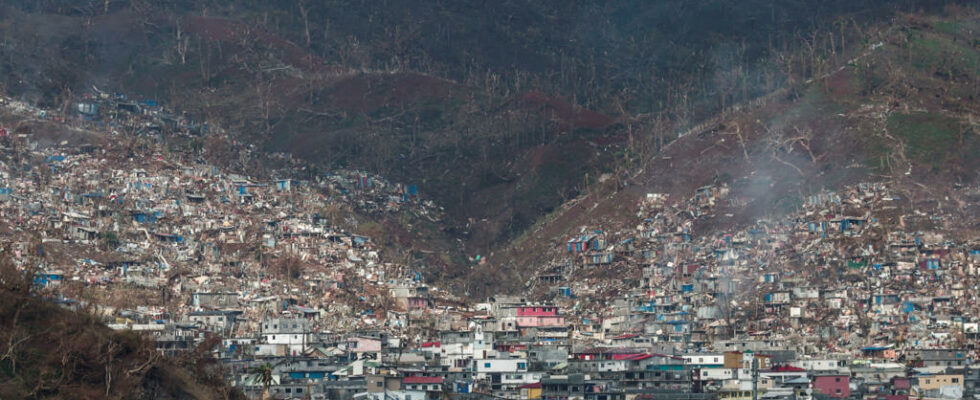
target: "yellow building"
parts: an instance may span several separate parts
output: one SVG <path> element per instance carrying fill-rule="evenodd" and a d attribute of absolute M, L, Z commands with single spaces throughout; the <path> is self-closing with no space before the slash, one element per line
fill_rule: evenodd
<path fill-rule="evenodd" d="M 540 382 L 535 383 L 524 385 L 519 387 L 521 399 L 527 400 L 531 400 L 538 399 L 542 397 L 542 386 Z"/>
<path fill-rule="evenodd" d="M 939 389 L 946 386 L 958 386 L 962 389 L 964 385 L 963 382 L 963 374 L 952 374 L 948 375 L 927 375 L 918 377 L 918 390 L 930 390 Z"/>
<path fill-rule="evenodd" d="M 767 355 L 757 354 L 751 351 L 741 352 L 733 351 L 723 352 L 723 364 L 724 368 L 734 368 L 751 369 L 752 359 L 759 359 L 759 369 L 762 370 L 769 369 L 771 366 L 770 359 L 771 357 Z"/>
<path fill-rule="evenodd" d="M 725 352 L 723 355 L 723 364 L 724 368 L 734 369 L 741 368 L 742 364 L 743 354 L 740 352 Z"/>
<path fill-rule="evenodd" d="M 752 400 L 752 392 L 749 390 L 723 390 L 717 392 L 718 396 L 720 400 Z"/>

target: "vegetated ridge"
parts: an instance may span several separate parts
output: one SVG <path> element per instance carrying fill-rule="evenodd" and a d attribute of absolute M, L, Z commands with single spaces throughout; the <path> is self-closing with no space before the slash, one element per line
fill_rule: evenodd
<path fill-rule="evenodd" d="M 219 343 L 214 340 L 205 340 L 199 348 L 176 360 L 166 358 L 159 353 L 151 340 L 131 331 L 121 332 L 114 331 L 102 324 L 94 314 L 95 309 L 87 309 L 76 302 L 57 304 L 56 299 L 43 299 L 32 293 L 33 275 L 20 273 L 12 263 L 10 251 L 5 249 L 0 258 L 0 339 L 4 353 L 0 355 L 0 398 L 75 399 L 246 399 L 241 392 L 227 385 L 211 353 L 211 347 Z M 66 306 L 82 308 L 82 312 L 70 311 Z"/>

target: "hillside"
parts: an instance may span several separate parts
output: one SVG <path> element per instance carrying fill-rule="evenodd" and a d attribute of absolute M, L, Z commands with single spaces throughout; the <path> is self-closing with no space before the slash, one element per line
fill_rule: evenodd
<path fill-rule="evenodd" d="M 636 335 L 701 351 L 710 339 L 748 337 L 811 343 L 819 354 L 857 354 L 870 345 L 903 346 L 906 334 L 871 311 L 872 294 L 953 297 L 960 317 L 974 318 L 979 307 L 974 298 L 980 207 L 980 11 L 955 2 L 819 1 L 706 1 L 702 2 L 572 1 L 562 7 L 524 0 L 441 2 L 381 7 L 358 1 L 301 2 L 78 2 L 52 1 L 0 3 L 0 202 L 0 398 L 240 399 L 275 387 L 312 395 L 312 382 L 326 399 L 388 373 L 376 367 L 389 362 L 412 382 L 449 382 L 447 373 L 479 372 L 477 360 L 516 362 L 528 348 L 504 343 L 465 363 L 438 364 L 456 340 L 443 332 L 492 333 L 544 343 L 631 346 Z M 814 286 L 814 300 L 766 309 L 783 279 Z M 151 333 L 179 331 L 183 345 L 161 356 Z M 566 373 L 577 357 L 565 350 L 543 373 Z M 700 324 L 697 342 L 672 340 L 692 320 Z M 817 302 L 824 288 L 845 293 L 849 303 Z M 515 293 L 511 326 L 496 314 L 510 299 Z M 313 358 L 330 359 L 311 371 L 293 370 L 293 362 L 311 364 Z M 541 308 L 548 325 L 517 320 Z M 513 368 L 541 385 L 541 375 L 516 363 Z M 663 310 L 654 310 L 656 296 L 669 297 Z M 255 374 L 265 364 L 268 382 Z M 381 357 L 397 346 L 397 359 Z"/>
<path fill-rule="evenodd" d="M 244 395 L 224 382 L 207 346 L 215 343 L 206 340 L 198 350 L 179 360 L 167 359 L 158 353 L 152 341 L 133 332 L 116 332 L 103 325 L 89 310 L 71 311 L 65 308 L 79 308 L 78 302 L 57 302 L 52 299 L 42 299 L 29 293 L 31 275 L 24 282 L 16 278 L 19 274 L 11 262 L 9 253 L 3 258 L 0 286 L 0 379 L 0 398 L 23 399 L 245 399 Z"/>
<path fill-rule="evenodd" d="M 860 51 L 868 26 L 889 19 L 896 10 L 957 13 L 944 2 L 833 1 L 819 2 L 707 1 L 690 8 L 688 2 L 564 2 L 559 5 L 515 0 L 500 2 L 431 2 L 413 7 L 397 3 L 382 8 L 356 1 L 304 2 L 282 6 L 257 2 L 41 2 L 8 2 L 3 5 L 0 88 L 10 96 L 53 108 L 68 108 L 72 94 L 88 91 L 93 85 L 105 90 L 139 94 L 237 132 L 240 140 L 266 152 L 290 152 L 325 170 L 341 167 L 372 171 L 393 181 L 419 185 L 422 195 L 446 207 L 447 218 L 406 247 L 448 252 L 449 262 L 412 251 L 420 263 L 434 265 L 436 279 L 466 277 L 466 258 L 492 253 L 568 200 L 581 195 L 606 173 L 618 176 L 641 165 L 680 132 L 731 106 L 821 73 Z M 397 223 L 397 230 L 412 230 Z"/>
<path fill-rule="evenodd" d="M 977 205 L 958 190 L 980 184 L 980 128 L 977 123 L 980 104 L 980 17 L 974 11 L 951 18 L 903 15 L 868 38 L 866 51 L 842 68 L 813 81 L 779 91 L 730 112 L 668 145 L 663 152 L 633 172 L 625 185 L 599 185 L 542 220 L 533 229 L 493 261 L 501 268 L 525 273 L 546 266 L 563 248 L 563 242 L 586 227 L 616 231 L 629 228 L 635 221 L 634 209 L 648 193 L 662 193 L 675 200 L 691 198 L 699 187 L 710 185 L 729 185 L 732 199 L 694 222 L 694 229 L 705 235 L 751 225 L 760 219 L 773 218 L 798 209 L 804 196 L 862 182 L 883 182 L 899 190 L 903 199 L 920 213 L 943 210 L 966 214 L 977 212 Z M 976 221 L 966 221 L 965 231 L 978 229 Z"/>

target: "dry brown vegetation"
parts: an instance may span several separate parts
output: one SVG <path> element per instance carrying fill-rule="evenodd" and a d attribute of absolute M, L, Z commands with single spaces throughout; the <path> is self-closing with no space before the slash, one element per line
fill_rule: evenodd
<path fill-rule="evenodd" d="M 84 309 L 71 311 L 32 293 L 32 275 L 18 270 L 7 255 L 0 259 L 0 368 L 0 399 L 244 399 L 243 394 L 225 385 L 209 351 L 217 343 L 208 340 L 196 351 L 179 360 L 166 359 L 155 350 L 153 342 L 132 332 L 116 332 L 103 325 Z"/>

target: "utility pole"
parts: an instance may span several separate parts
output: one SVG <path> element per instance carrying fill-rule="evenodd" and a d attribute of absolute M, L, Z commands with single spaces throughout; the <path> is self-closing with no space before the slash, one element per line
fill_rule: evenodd
<path fill-rule="evenodd" d="M 758 400 L 758 384 L 759 372 L 758 370 L 759 366 L 759 362 L 757 358 L 753 352 L 753 357 L 751 365 L 752 373 L 752 400 Z"/>

